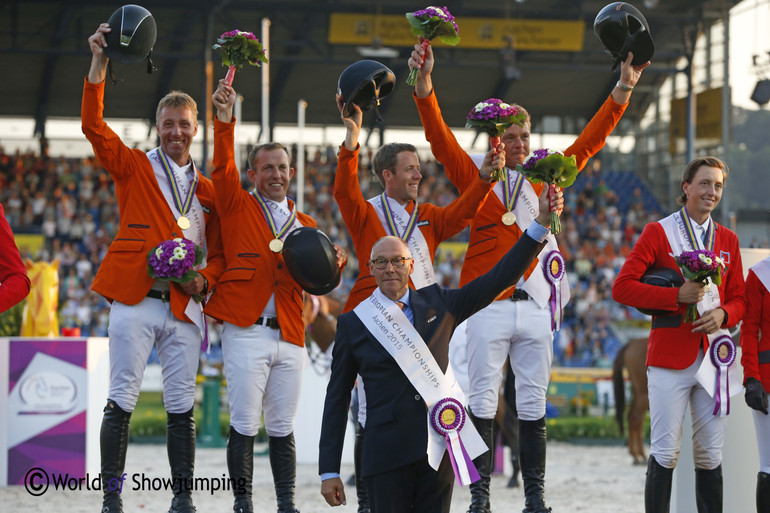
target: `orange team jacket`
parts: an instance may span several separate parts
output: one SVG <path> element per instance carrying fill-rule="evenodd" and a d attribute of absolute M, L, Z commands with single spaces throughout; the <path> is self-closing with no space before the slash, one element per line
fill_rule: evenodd
<path fill-rule="evenodd" d="M 472 221 L 469 245 L 464 259 L 460 281 L 461 286 L 490 270 L 518 240 L 523 232 L 516 223 L 507 227 L 501 222 L 502 216 L 507 210 L 493 191 L 488 197 Z M 469 187 L 478 170 L 471 158 L 461 147 L 443 119 L 434 91 L 424 99 L 414 96 L 426 137 L 437 160 L 445 166 L 447 176 L 462 193 Z M 568 156 L 575 155 L 578 169 L 582 170 L 588 159 L 599 151 L 625 111 L 626 105 L 617 104 L 610 96 L 594 116 L 574 143 L 563 153 Z M 516 287 L 512 287 L 499 296 L 497 300 L 509 298 Z M 544 185 L 532 183 L 535 193 L 539 195 Z M 536 258 L 524 276 L 529 276 L 538 263 Z"/>
<path fill-rule="evenodd" d="M 161 191 L 149 159 L 142 150 L 128 148 L 103 120 L 104 83 L 92 84 L 85 79 L 81 112 L 82 128 L 102 166 L 108 171 L 114 181 L 119 209 L 119 229 L 94 279 L 92 289 L 111 301 L 115 300 L 132 306 L 143 300 L 154 283 L 147 270 L 147 253 L 165 240 L 183 236 L 177 225 L 175 217 Z M 207 266 L 199 272 L 205 276 L 212 290 L 225 266 L 220 230 L 220 222 L 215 208 L 213 183 L 199 172 L 199 182 L 195 193 L 203 208 L 206 226 Z M 190 321 L 184 313 L 189 299 L 178 284 L 172 282 L 170 301 L 174 317 Z"/>
<path fill-rule="evenodd" d="M 225 123 L 215 119 L 214 127 L 215 141 L 213 162 L 215 167 L 212 176 L 216 192 L 217 209 L 222 219 L 222 236 L 227 267 L 204 310 L 205 314 L 241 327 L 253 325 L 261 315 L 271 296 L 274 292 L 278 320 L 283 339 L 299 346 L 304 346 L 305 330 L 303 318 L 303 290 L 291 276 L 280 253 L 274 253 L 267 246 L 274 237 L 258 203 L 251 193 L 242 188 L 239 173 L 234 160 L 234 122 Z M 316 221 L 308 215 L 298 212 L 297 216 L 301 225 L 315 227 Z M 295 204 L 289 199 L 290 208 Z"/>
<path fill-rule="evenodd" d="M 671 254 L 671 248 L 662 226 L 658 221 L 646 225 L 614 282 L 612 292 L 614 301 L 628 306 L 670 311 L 672 315 L 654 316 L 648 342 L 647 365 L 680 370 L 688 367 L 696 360 L 702 339 L 704 350 L 708 348 L 708 338 L 702 334 L 692 332 L 692 324 L 682 322 L 682 317 L 688 305 L 676 303 L 679 289 L 643 284 L 639 280 L 648 269 L 659 267 L 679 268 Z M 714 252 L 726 261 L 726 273 L 718 287 L 721 306 L 727 314 L 725 328 L 735 327 L 743 317 L 746 309 L 746 300 L 740 248 L 736 234 L 722 225 L 715 223 Z"/>
<path fill-rule="evenodd" d="M 741 362 L 744 373 L 744 382 L 748 377 L 753 377 L 761 381 L 766 391 L 770 390 L 770 363 L 760 363 L 758 359 L 758 353 L 770 350 L 770 292 L 750 268 L 746 281 L 746 299 L 747 307 L 742 326 L 740 343 L 742 348 L 742 355 Z"/>
<path fill-rule="evenodd" d="M 341 145 L 334 187 L 334 196 L 353 240 L 355 251 L 359 261 L 359 274 L 345 305 L 343 313 L 351 310 L 372 293 L 376 287 L 376 283 L 366 263 L 369 259 L 372 247 L 378 239 L 388 234 L 383 226 L 373 205 L 364 199 L 360 189 L 358 174 L 358 149 L 351 151 Z M 439 243 L 459 233 L 476 214 L 492 186 L 480 179 L 476 168 L 475 179 L 468 179 L 467 192 L 444 208 L 427 203 L 420 204 L 417 224 L 427 242 L 432 262 Z M 406 207 L 407 212 L 412 213 L 414 209 L 414 202 L 410 202 Z M 410 287 L 414 287 L 410 279 Z"/>

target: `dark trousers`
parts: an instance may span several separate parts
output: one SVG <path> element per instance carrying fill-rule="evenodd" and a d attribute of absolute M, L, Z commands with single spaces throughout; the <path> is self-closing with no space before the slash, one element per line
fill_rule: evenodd
<path fill-rule="evenodd" d="M 454 475 L 448 455 L 446 453 L 437 472 L 428 464 L 427 455 L 417 462 L 389 471 L 369 476 L 364 478 L 368 492 L 370 504 L 374 512 L 399 513 L 449 513 L 454 480 Z"/>

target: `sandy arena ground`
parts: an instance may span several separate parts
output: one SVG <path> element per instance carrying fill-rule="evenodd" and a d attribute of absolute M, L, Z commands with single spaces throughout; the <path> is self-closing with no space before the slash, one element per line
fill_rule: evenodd
<path fill-rule="evenodd" d="M 580 512 L 603 513 L 640 513 L 644 511 L 643 494 L 646 466 L 633 466 L 624 446 L 590 446 L 549 441 L 546 485 L 547 503 L 555 513 Z M 167 491 L 136 490 L 132 475 L 143 476 L 149 479 L 168 477 L 168 465 L 163 445 L 131 444 L 128 451 L 126 469 L 129 476 L 123 491 L 125 513 L 142 512 L 165 513 L 169 508 L 171 494 Z M 54 490 L 52 486 L 40 497 L 31 496 L 23 486 L 0 488 L 0 510 L 10 512 L 41 513 L 55 511 L 69 513 L 98 513 L 101 505 L 101 492 L 84 490 L 68 491 Z M 320 486 L 315 465 L 300 465 L 298 469 L 296 503 L 302 513 L 319 513 L 331 511 L 320 494 Z M 261 512 L 275 512 L 275 498 L 268 458 L 264 456 L 255 456 L 254 494 L 255 510 Z M 514 513 L 523 510 L 523 490 L 505 488 L 509 477 L 497 474 L 492 481 L 492 503 L 494 512 Z M 196 476 L 221 482 L 226 471 L 224 449 L 198 448 L 196 460 Z M 205 491 L 194 491 L 194 501 L 199 513 L 232 512 L 232 492 L 219 490 L 213 494 Z M 469 490 L 455 485 L 451 513 L 465 513 L 469 500 Z M 348 505 L 334 509 L 335 513 L 356 512 L 355 487 L 346 490 Z M 342 473 L 345 479 L 352 471 L 352 466 L 344 466 Z"/>

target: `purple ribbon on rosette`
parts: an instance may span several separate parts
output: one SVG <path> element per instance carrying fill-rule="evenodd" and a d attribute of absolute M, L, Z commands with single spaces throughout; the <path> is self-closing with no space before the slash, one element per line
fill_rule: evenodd
<path fill-rule="evenodd" d="M 461 440 L 459 433 L 467 418 L 463 405 L 455 398 L 449 397 L 441 400 L 435 404 L 431 411 L 430 418 L 430 423 L 434 430 L 445 437 L 448 451 L 454 473 L 458 482 L 461 486 L 475 482 L 480 479 L 479 475 Z"/>
<path fill-rule="evenodd" d="M 730 413 L 730 400 L 728 370 L 736 359 L 736 345 L 731 336 L 724 334 L 713 340 L 709 348 L 709 354 L 712 362 L 716 369 L 716 386 L 714 415 L 725 416 Z"/>
<path fill-rule="evenodd" d="M 566 271 L 566 263 L 564 258 L 558 250 L 553 250 L 546 255 L 543 261 L 543 269 L 546 279 L 551 285 L 551 291 L 550 302 L 552 314 L 552 331 L 559 331 L 562 320 L 562 303 L 560 282 L 565 277 Z"/>

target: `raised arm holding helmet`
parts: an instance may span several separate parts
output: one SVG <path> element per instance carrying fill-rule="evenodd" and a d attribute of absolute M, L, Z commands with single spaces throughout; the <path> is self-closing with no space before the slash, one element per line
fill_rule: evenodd
<path fill-rule="evenodd" d="M 222 217 L 222 236 L 227 267 L 205 310 L 207 314 L 223 322 L 222 343 L 225 375 L 227 379 L 230 411 L 230 429 L 227 448 L 227 462 L 231 481 L 245 484 L 234 488 L 234 511 L 253 512 L 252 489 L 254 437 L 260 428 L 263 411 L 266 430 L 269 437 L 269 454 L 279 513 L 295 513 L 294 494 L 296 467 L 294 424 L 300 393 L 304 354 L 303 290 L 290 272 L 282 253 L 283 243 L 292 232 L 303 227 L 316 227 L 316 221 L 297 209 L 287 194 L 294 172 L 287 147 L 274 141 L 254 147 L 248 157 L 248 178 L 255 185 L 252 191 L 243 190 L 234 156 L 234 126 L 233 107 L 237 93 L 221 79 L 212 99 L 216 109 L 213 183 L 216 190 L 216 203 Z M 335 245 L 337 267 L 345 266 L 345 251 Z"/>

